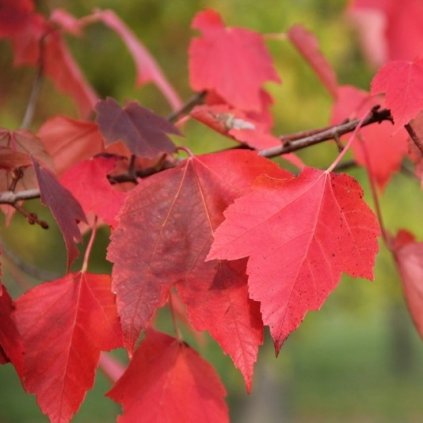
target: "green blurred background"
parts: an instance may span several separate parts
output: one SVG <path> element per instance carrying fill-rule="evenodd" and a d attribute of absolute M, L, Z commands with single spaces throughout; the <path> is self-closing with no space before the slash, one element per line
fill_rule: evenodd
<path fill-rule="evenodd" d="M 276 360 L 269 338 L 261 351 L 251 396 L 246 394 L 239 373 L 210 338 L 194 344 L 219 372 L 227 388 L 233 422 L 286 422 L 305 423 L 334 422 L 423 422 L 423 347 L 413 327 L 405 307 L 396 271 L 388 252 L 381 246 L 374 282 L 345 278 L 320 312 L 309 314 L 300 328 L 289 338 Z M 324 52 L 336 70 L 340 81 L 366 89 L 374 71 L 365 62 L 360 52 L 355 34 L 344 14 L 345 2 L 338 0 L 266 0 L 164 1 L 150 0 L 128 1 L 97 0 L 37 1 L 41 10 L 47 13 L 59 6 L 78 16 L 86 15 L 94 8 L 112 8 L 132 28 L 153 54 L 182 98 L 190 97 L 187 70 L 187 47 L 191 37 L 190 22 L 195 13 L 208 6 L 220 12 L 228 25 L 246 27 L 264 33 L 284 32 L 294 23 L 301 23 L 317 34 Z M 100 96 L 113 96 L 121 102 L 132 98 L 164 115 L 169 112 L 167 104 L 153 86 L 134 89 L 135 70 L 130 56 L 116 35 L 100 24 L 88 28 L 83 39 L 68 38 L 73 53 Z M 326 126 L 330 115 L 331 99 L 308 66 L 287 42 L 269 41 L 268 45 L 283 80 L 282 86 L 268 85 L 274 99 L 275 134 Z M 40 280 L 63 274 L 65 258 L 62 240 L 48 213 L 33 201 L 29 206 L 52 224 L 49 235 L 37 227 L 30 227 L 18 215 L 9 227 L 3 229 L 1 236 L 7 251 L 4 258 L 4 279 L 15 296 Z M 12 53 L 6 42 L 0 42 L 0 126 L 13 129 L 20 125 L 34 74 L 34 69 L 11 67 Z M 390 231 L 407 227 L 423 240 L 421 220 L 423 201 L 417 182 L 400 174 L 395 176 L 381 197 L 384 218 Z M 11 366 L 0 366 L 0 423 L 45 422 L 32 397 L 25 394 Z M 102 396 L 111 386 L 100 371 L 94 389 L 90 392 L 74 422 L 114 422 L 120 407 Z M 45 81 L 33 125 L 35 131 L 47 117 L 59 113 L 76 115 L 71 100 L 57 93 L 49 81 Z M 230 141 L 213 133 L 196 122 L 187 124 L 185 142 L 194 152 L 205 152 L 232 145 Z M 327 166 L 336 155 L 334 145 L 321 145 L 300 153 L 303 160 L 311 166 Z M 108 234 L 104 229 L 98 236 L 95 247 L 98 252 L 89 269 L 95 272 L 110 271 L 110 264 L 104 260 Z M 365 173 L 359 168 L 350 172 L 361 181 L 371 204 Z M 159 325 L 165 329 L 169 326 L 168 315 L 164 312 L 159 315 Z M 20 263 L 38 277 L 28 277 L 15 263 Z"/>

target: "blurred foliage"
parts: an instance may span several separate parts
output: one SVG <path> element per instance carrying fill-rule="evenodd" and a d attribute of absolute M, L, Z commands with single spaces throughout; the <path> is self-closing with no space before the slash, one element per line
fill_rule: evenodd
<path fill-rule="evenodd" d="M 207 336 L 195 337 L 187 332 L 187 337 L 218 370 L 227 386 L 234 420 L 247 423 L 258 413 L 260 421 L 270 423 L 274 421 L 303 422 L 412 422 L 423 421 L 420 397 L 423 372 L 423 348 L 414 332 L 405 308 L 392 259 L 382 245 L 374 282 L 344 279 L 319 313 L 310 313 L 299 330 L 292 335 L 283 348 L 279 358 L 275 361 L 269 339 L 261 352 L 253 395 L 246 396 L 240 376 L 229 360 Z M 59 6 L 79 17 L 96 8 L 112 8 L 127 23 L 152 53 L 182 98 L 190 97 L 187 68 L 187 48 L 194 33 L 190 28 L 191 19 L 198 10 L 208 6 L 220 12 L 228 25 L 246 27 L 264 33 L 285 32 L 293 23 L 301 23 L 318 35 L 323 51 L 337 71 L 340 83 L 367 89 L 373 72 L 363 60 L 353 31 L 344 15 L 345 0 L 280 0 L 276 2 L 269 0 L 175 0 L 169 3 L 150 0 L 129 1 L 97 0 L 39 0 L 39 8 L 46 14 Z M 166 103 L 153 86 L 134 88 L 135 69 L 129 54 L 118 37 L 102 25 L 96 24 L 86 30 L 83 38 L 67 37 L 72 50 L 87 77 L 101 96 L 113 96 L 121 102 L 132 98 L 164 115 L 170 112 Z M 307 64 L 287 42 L 272 41 L 268 44 L 284 84 L 267 86 L 274 97 L 275 133 L 282 133 L 325 126 L 329 120 L 331 99 Z M 5 276 L 15 296 L 46 276 L 63 275 L 65 262 L 63 242 L 53 220 L 35 200 L 27 205 L 52 225 L 48 234 L 38 227 L 31 227 L 18 215 L 1 234 L 7 248 L 5 256 Z M 4 41 L 0 45 L 0 126 L 18 128 L 24 112 L 34 73 L 33 69 L 12 67 L 11 48 Z M 420 223 L 423 200 L 417 183 L 403 175 L 397 175 L 382 194 L 381 199 L 386 226 L 393 232 L 402 227 L 410 229 L 423 240 L 423 229 Z M 47 421 L 37 409 L 33 398 L 24 393 L 10 365 L 0 367 L 0 420 L 5 423 Z M 120 408 L 102 396 L 109 388 L 109 383 L 100 373 L 94 390 L 90 392 L 75 422 L 113 422 Z M 44 82 L 33 126 L 35 130 L 47 117 L 59 113 L 72 115 L 76 112 L 71 100 L 56 92 L 49 80 Z M 195 152 L 214 151 L 234 144 L 225 138 L 215 134 L 196 122 L 188 122 L 183 142 Z M 307 164 L 325 167 L 333 160 L 337 152 L 334 145 L 327 143 L 300 153 Z M 91 271 L 110 272 L 110 264 L 104 259 L 109 233 L 103 229 L 97 237 Z M 29 278 L 16 265 L 16 261 L 40 270 L 40 277 Z M 350 172 L 363 184 L 367 199 L 371 203 L 365 172 L 360 168 Z M 159 314 L 159 327 L 172 332 L 169 316 L 165 310 Z M 272 404 L 265 401 L 266 384 L 275 387 Z M 271 376 L 266 379 L 269 367 Z"/>

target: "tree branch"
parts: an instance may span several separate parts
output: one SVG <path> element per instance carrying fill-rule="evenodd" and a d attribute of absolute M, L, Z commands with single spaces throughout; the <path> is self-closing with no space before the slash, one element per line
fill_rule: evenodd
<path fill-rule="evenodd" d="M 264 157 L 270 158 L 289 153 L 312 146 L 319 143 L 338 138 L 348 133 L 353 132 L 360 123 L 360 119 L 355 119 L 328 128 L 324 128 L 320 131 L 304 137 L 285 142 L 285 143 L 280 146 L 274 147 L 267 149 L 260 150 L 258 154 Z M 369 114 L 361 123 L 361 128 L 375 123 L 380 123 L 384 121 L 392 121 L 390 110 L 386 109 L 382 109 L 378 106 L 372 109 Z M 284 141 L 284 136 L 280 136 L 281 141 Z M 292 139 L 295 135 L 293 134 L 288 136 Z"/>
<path fill-rule="evenodd" d="M 285 143 L 280 146 L 261 150 L 257 153 L 264 157 L 270 158 L 296 151 L 323 142 L 336 139 L 348 133 L 353 132 L 361 122 L 357 119 L 332 126 L 310 131 L 304 131 L 279 137 Z M 8 204 L 13 205 L 18 201 L 39 198 L 40 192 L 36 189 L 17 192 L 7 191 L 0 194 L 0 204 Z M 387 109 L 381 109 L 377 106 L 372 109 L 367 117 L 362 121 L 361 128 L 376 123 L 380 123 L 384 121 L 392 121 L 391 112 Z M 158 165 L 148 168 L 136 171 L 136 178 L 143 178 L 175 166 L 174 162 L 164 160 Z M 199 93 L 187 102 L 174 116 L 178 116 L 182 115 L 201 100 L 205 93 Z M 128 182 L 134 182 L 134 174 L 125 173 L 120 175 L 110 176 L 109 180 L 112 184 Z M 250 148 L 247 146 L 243 145 L 235 148 Z M 170 119 L 178 119 L 171 116 Z M 182 112 L 183 108 L 186 111 Z"/>

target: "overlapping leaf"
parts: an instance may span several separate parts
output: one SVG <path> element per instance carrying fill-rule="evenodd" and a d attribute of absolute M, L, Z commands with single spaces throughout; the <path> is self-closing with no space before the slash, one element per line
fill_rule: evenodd
<path fill-rule="evenodd" d="M 86 214 L 92 212 L 102 219 L 108 224 L 114 226 L 116 223 L 116 216 L 123 203 L 125 197 L 124 193 L 112 187 L 106 176 L 114 169 L 116 162 L 116 158 L 97 157 L 97 158 L 80 162 L 64 173 L 60 179 L 61 184 L 71 192 L 73 196 L 77 199 Z"/>
<path fill-rule="evenodd" d="M 271 178 L 263 178 L 252 191 L 236 200 L 225 212 L 225 220 L 215 232 L 215 240 L 207 258 L 234 260 L 249 256 L 247 268 L 250 298 L 260 302 L 263 322 L 269 326 L 277 351 L 291 332 L 297 328 L 308 311 L 320 309 L 329 294 L 337 285 L 342 272 L 346 272 L 353 276 L 372 278 L 372 272 L 377 246 L 378 225 L 374 215 L 363 201 L 361 188 L 354 179 L 346 175 L 334 175 L 307 167 L 298 178 L 284 181 Z"/>
<path fill-rule="evenodd" d="M 271 58 L 265 47 L 262 37 L 258 34 L 250 30 L 239 28 L 225 28 L 222 19 L 215 11 L 207 10 L 197 14 L 192 23 L 192 27 L 201 31 L 202 36 L 192 40 L 189 50 L 190 85 L 195 91 L 210 90 L 214 91 L 233 107 L 249 111 L 260 111 L 262 106 L 260 95 L 263 84 L 267 81 L 281 82 L 273 66 Z"/>
<path fill-rule="evenodd" d="M 164 153 L 171 153 L 175 151 L 175 146 L 167 134 L 181 135 L 179 131 L 175 126 L 165 119 L 142 107 L 135 102 L 130 102 L 122 109 L 114 99 L 109 98 L 106 100 L 99 101 L 96 106 L 97 116 L 97 121 L 101 132 L 108 144 L 121 140 L 126 143 L 131 152 L 144 157 L 153 158 Z"/>
<path fill-rule="evenodd" d="M 142 421 L 146 423 L 158 422 L 164 423 L 203 422 L 223 423 L 229 421 L 228 411 L 224 399 L 226 392 L 212 367 L 202 359 L 197 353 L 184 343 L 164 334 L 149 330 L 143 342 L 135 354 L 128 368 L 122 377 L 108 394 L 114 400 L 122 404 L 124 413 L 119 419 L 119 423 Z"/>
<path fill-rule="evenodd" d="M 53 159 L 56 172 L 60 175 L 64 171 L 78 162 L 87 159 L 104 150 L 103 139 L 96 123 L 87 121 L 73 119 L 63 116 L 54 116 L 46 121 L 39 129 L 37 135 L 42 141 L 47 151 Z"/>
<path fill-rule="evenodd" d="M 403 128 L 394 127 L 391 122 L 380 122 L 382 123 L 361 128 L 359 134 L 358 139 L 353 143 L 352 148 L 355 158 L 359 164 L 367 168 L 379 186 L 383 188 L 387 183 L 393 174 L 399 170 L 403 159 L 407 152 L 407 133 Z M 367 93 L 352 86 L 343 86 L 338 89 L 337 101 L 333 105 L 331 123 L 338 124 L 348 118 L 360 118 L 378 102 Z"/>
<path fill-rule="evenodd" d="M 411 119 L 415 118 L 420 111 L 423 110 L 423 59 L 418 59 L 414 61 L 392 61 L 383 66 L 372 80 L 372 86 L 371 90 L 372 94 L 384 93 L 386 107 L 390 109 L 396 125 L 401 126 L 408 123 Z"/>
<path fill-rule="evenodd" d="M 281 176 L 286 174 L 271 162 L 247 151 L 229 151 L 224 153 L 190 158 L 178 168 L 170 169 L 150 177 L 129 193 L 121 213 L 119 224 L 113 233 L 107 256 L 113 263 L 113 288 L 117 295 L 117 302 L 127 347 L 132 350 L 141 330 L 148 326 L 155 311 L 166 302 L 169 288 L 177 283 L 188 306 L 188 312 L 194 326 L 202 330 L 207 328 L 231 357 L 243 373 L 248 385 L 250 380 L 258 346 L 261 342 L 261 330 L 257 323 L 260 319 L 254 312 L 256 305 L 248 300 L 245 284 L 239 270 L 217 261 L 204 263 L 213 238 L 213 230 L 223 221 L 223 210 L 239 195 L 246 190 L 255 178 L 262 173 Z M 226 321 L 226 327 L 216 325 L 217 320 Z M 230 328 L 238 329 L 229 336 Z M 221 305 L 217 304 L 217 299 L 220 294 Z M 207 307 L 211 312 L 206 316 Z M 253 347 L 256 353 L 251 353 Z"/>
<path fill-rule="evenodd" d="M 27 391 L 35 394 L 42 411 L 49 416 L 51 422 L 58 423 L 68 422 L 79 407 L 88 389 L 92 388 L 100 351 L 120 347 L 122 340 L 117 313 L 108 275 L 98 275 L 82 273 L 75 273 L 51 282 L 47 282 L 37 286 L 19 298 L 16 304 L 16 320 L 25 350 L 23 384 Z"/>
<path fill-rule="evenodd" d="M 33 164 L 40 190 L 41 200 L 50 210 L 54 217 L 61 231 L 65 244 L 67 252 L 67 267 L 69 267 L 78 254 L 75 244 L 81 241 L 82 237 L 79 229 L 77 223 L 82 221 L 86 222 L 86 218 L 80 205 L 70 192 L 59 183 L 54 175 L 47 169 L 42 168 L 35 160 Z"/>

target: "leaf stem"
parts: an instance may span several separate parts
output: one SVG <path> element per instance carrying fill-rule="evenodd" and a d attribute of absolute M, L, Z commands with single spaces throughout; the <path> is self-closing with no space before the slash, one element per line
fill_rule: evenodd
<path fill-rule="evenodd" d="M 364 142 L 361 136 L 358 137 L 360 147 L 362 150 L 364 159 L 366 164 L 367 174 L 371 190 L 372 197 L 375 208 L 376 214 L 379 224 L 381 230 L 382 238 L 386 246 L 390 250 L 392 250 L 390 240 L 384 225 L 383 217 L 381 209 L 375 181 L 369 154 Z"/>
<path fill-rule="evenodd" d="M 97 216 L 95 216 L 93 224 L 89 241 L 85 251 L 83 263 L 81 270 L 81 274 L 86 272 L 88 268 L 88 264 L 93 245 L 95 240 L 97 229 Z"/>
<path fill-rule="evenodd" d="M 173 301 L 173 295 L 172 291 L 169 291 L 169 300 L 168 302 L 174 328 L 176 336 L 179 341 L 182 341 L 183 339 L 182 335 L 176 321 L 176 315 L 174 306 Z"/>

